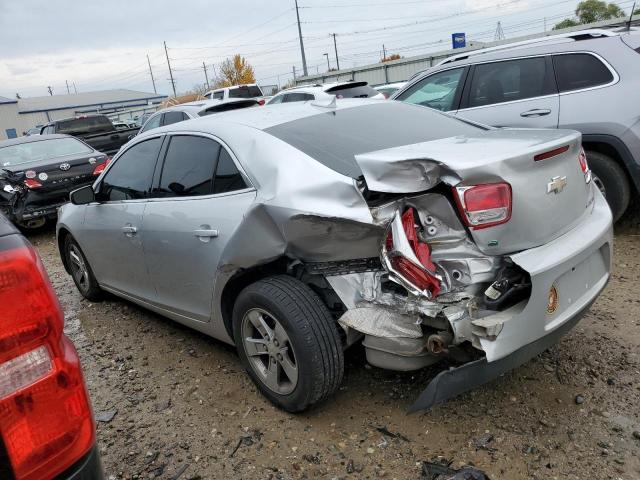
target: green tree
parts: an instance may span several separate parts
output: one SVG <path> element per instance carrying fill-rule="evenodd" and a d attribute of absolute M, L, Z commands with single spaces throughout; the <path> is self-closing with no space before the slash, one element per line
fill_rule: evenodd
<path fill-rule="evenodd" d="M 575 13 L 580 23 L 585 24 L 622 17 L 626 14 L 618 5 L 599 0 L 584 0 L 578 4 Z"/>
<path fill-rule="evenodd" d="M 556 24 L 553 28 L 553 30 L 558 30 L 571 27 L 578 26 L 579 24 L 576 20 L 572 19 L 566 19 Z"/>

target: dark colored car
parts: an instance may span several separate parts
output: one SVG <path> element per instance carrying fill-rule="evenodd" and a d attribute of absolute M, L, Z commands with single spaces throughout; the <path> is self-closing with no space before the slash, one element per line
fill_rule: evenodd
<path fill-rule="evenodd" d="M 113 124 L 109 118 L 104 115 L 91 115 L 54 121 L 42 127 L 41 135 L 56 134 L 66 134 L 79 138 L 92 147 L 105 153 L 111 155 L 115 153 L 126 143 L 138 133 L 139 128 L 117 129 Z"/>
<path fill-rule="evenodd" d="M 78 355 L 73 344 L 63 333 L 64 315 L 37 252 L 6 218 L 0 215 L 0 303 L 2 310 L 0 317 L 0 479 L 5 480 L 49 479 L 68 480 L 100 480 L 104 478 L 96 445 L 95 427 Z"/>
<path fill-rule="evenodd" d="M 109 161 L 109 157 L 76 138 L 66 135 L 35 135 L 0 142 L 0 213 L 4 213 L 11 221 L 25 228 L 38 228 L 45 224 L 46 220 L 55 218 L 59 206 L 68 201 L 70 191 L 91 183 L 104 169 Z"/>

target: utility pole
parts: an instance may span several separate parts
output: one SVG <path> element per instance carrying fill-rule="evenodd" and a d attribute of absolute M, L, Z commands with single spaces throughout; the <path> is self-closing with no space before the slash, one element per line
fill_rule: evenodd
<path fill-rule="evenodd" d="M 150 61 L 148 54 L 147 53 L 147 58 L 152 82 L 155 95 L 156 93 L 157 95 L 157 91 L 155 82 Z"/>
<path fill-rule="evenodd" d="M 294 85 L 295 87 L 296 79 L 296 70 L 295 65 L 292 67 L 293 71 L 293 77 Z"/>
<path fill-rule="evenodd" d="M 383 49 L 383 60 L 386 59 L 386 49 L 384 44 L 382 45 Z"/>
<path fill-rule="evenodd" d="M 631 13 L 629 17 L 627 28 L 627 31 L 631 31 L 632 21 L 633 16 L 635 11 L 636 5 L 636 3 L 635 0 L 631 9 Z"/>
<path fill-rule="evenodd" d="M 75 94 L 77 94 L 78 93 L 75 82 L 72 82 L 72 83 L 74 90 Z"/>
<path fill-rule="evenodd" d="M 207 88 L 208 89 L 210 88 L 209 83 L 207 71 L 206 66 L 204 60 L 203 62 L 203 69 L 204 71 Z"/>
<path fill-rule="evenodd" d="M 53 91 L 51 86 L 47 86 L 47 89 L 49 93 L 52 97 L 53 94 Z"/>
<path fill-rule="evenodd" d="M 324 53 L 322 54 L 326 57 L 327 61 L 327 71 L 330 71 L 330 68 L 329 57 L 328 53 Z"/>
<path fill-rule="evenodd" d="M 66 84 L 67 92 L 69 96 L 70 92 L 68 80 L 65 80 Z"/>
<path fill-rule="evenodd" d="M 334 42 L 334 46 L 336 61 L 337 70 L 340 70 L 339 63 L 337 48 L 336 38 L 336 34 L 334 33 L 332 34 Z"/>
<path fill-rule="evenodd" d="M 299 38 L 303 68 L 303 75 L 306 76 L 308 75 L 307 66 L 304 48 L 303 39 L 301 31 L 301 27 L 299 15 L 299 8 L 296 0 L 295 1 L 295 5 L 297 21 L 297 25 L 299 34 Z"/>
<path fill-rule="evenodd" d="M 544 32 L 546 33 L 547 26 L 546 21 L 546 17 L 544 17 Z"/>
<path fill-rule="evenodd" d="M 505 36 L 500 21 L 498 21 L 494 36 L 494 41 L 498 41 L 505 40 Z"/>
<path fill-rule="evenodd" d="M 166 41 L 164 41 L 164 46 L 167 62 L 170 75 L 170 79 L 172 86 L 174 97 L 177 97 L 175 83 L 172 73 L 170 62 L 168 54 L 168 50 L 167 48 Z"/>

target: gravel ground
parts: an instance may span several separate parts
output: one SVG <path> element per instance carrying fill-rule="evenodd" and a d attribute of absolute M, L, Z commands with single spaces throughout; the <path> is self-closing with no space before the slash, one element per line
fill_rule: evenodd
<path fill-rule="evenodd" d="M 335 397 L 306 414 L 292 415 L 279 411 L 263 398 L 244 373 L 233 348 L 112 296 L 98 305 L 83 300 L 60 263 L 52 230 L 30 235 L 30 239 L 39 250 L 66 313 L 66 331 L 78 347 L 98 423 L 98 442 L 108 479 L 156 478 L 171 479 L 419 478 L 421 461 L 446 458 L 455 468 L 472 463 L 493 478 L 639 479 L 640 475 L 640 298 L 640 217 L 630 215 L 617 226 L 613 277 L 608 287 L 579 325 L 559 345 L 491 384 L 422 414 L 406 415 L 405 411 L 434 372 L 399 374 L 368 367 L 361 350 L 348 351 L 344 384 Z"/>

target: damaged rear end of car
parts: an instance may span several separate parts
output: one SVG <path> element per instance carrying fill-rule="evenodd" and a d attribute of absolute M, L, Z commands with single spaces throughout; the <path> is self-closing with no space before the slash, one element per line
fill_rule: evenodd
<path fill-rule="evenodd" d="M 444 361 L 452 367 L 433 379 L 410 410 L 425 409 L 489 381 L 549 348 L 578 321 L 608 282 L 612 244 L 611 213 L 602 195 L 594 187 L 577 131 L 474 129 L 460 135 L 442 136 L 433 140 L 355 154 L 359 175 L 353 175 L 354 185 L 370 212 L 372 227 L 379 227 L 378 256 L 339 262 L 307 263 L 308 271 L 322 274 L 344 307 L 337 320 L 343 329 L 346 346 L 362 341 L 369 364 L 401 372 L 415 370 Z M 299 130 L 296 136 L 279 135 L 317 157 L 332 149 L 302 144 Z"/>

